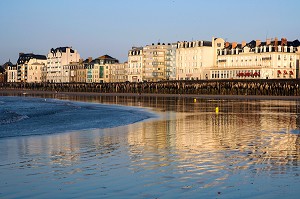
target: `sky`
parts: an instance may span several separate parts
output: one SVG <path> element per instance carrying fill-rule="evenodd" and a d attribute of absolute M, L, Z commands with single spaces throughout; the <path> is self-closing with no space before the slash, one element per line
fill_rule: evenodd
<path fill-rule="evenodd" d="M 20 52 L 46 55 L 51 48 L 70 46 L 78 51 L 82 59 L 89 57 L 97 58 L 102 55 L 107 54 L 118 59 L 122 62 L 126 61 L 128 51 L 134 46 L 143 46 L 154 43 L 168 43 L 180 41 L 205 40 L 210 40 L 214 37 L 220 37 L 230 42 L 240 42 L 244 40 L 248 42 L 258 39 L 263 40 L 267 38 L 280 38 L 285 37 L 289 40 L 300 39 L 300 0 L 294 0 L 0 0 L 0 64 L 3 64 L 10 59 L 12 63 L 16 63 Z"/>

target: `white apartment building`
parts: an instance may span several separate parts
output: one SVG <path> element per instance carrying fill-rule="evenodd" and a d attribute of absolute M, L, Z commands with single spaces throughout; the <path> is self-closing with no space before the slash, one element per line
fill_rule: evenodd
<path fill-rule="evenodd" d="M 46 64 L 46 60 L 47 60 L 46 56 L 42 55 L 37 55 L 30 53 L 28 54 L 20 53 L 19 56 L 17 63 L 17 74 L 18 78 L 17 81 L 20 82 L 28 82 L 35 82 L 35 80 L 38 82 L 39 82 L 42 80 L 38 77 L 36 77 L 40 79 L 35 79 L 36 78 L 32 76 L 38 75 L 42 73 L 42 71 L 39 71 L 35 72 L 35 67 L 37 71 L 38 70 L 42 69 L 39 67 L 36 66 L 38 65 L 42 65 Z M 31 79 L 27 79 L 30 77 L 27 75 L 31 75 L 30 78 Z"/>
<path fill-rule="evenodd" d="M 8 66 L 6 71 L 7 75 L 7 82 L 17 82 L 17 66 L 15 65 L 11 66 Z"/>
<path fill-rule="evenodd" d="M 72 62 L 79 62 L 80 56 L 78 52 L 70 47 L 59 47 L 55 49 L 52 48 L 48 54 L 47 57 L 47 78 L 46 78 L 48 82 L 53 82 L 57 83 L 62 82 L 66 82 L 69 80 L 63 77 L 68 76 L 64 70 L 63 66 L 68 65 Z"/>
<path fill-rule="evenodd" d="M 176 54 L 177 80 L 193 80 L 208 79 L 209 77 L 210 69 L 214 66 L 218 49 L 222 49 L 224 46 L 224 40 L 220 38 L 212 38 L 212 41 L 204 41 L 202 40 L 178 42 Z"/>
<path fill-rule="evenodd" d="M 217 66 L 211 70 L 211 79 L 285 79 L 289 78 L 294 79 L 299 77 L 299 65 L 300 47 L 300 43 L 298 40 L 292 41 L 288 41 L 283 37 L 280 42 L 276 37 L 273 41 L 267 38 L 266 42 L 261 42 L 260 40 L 252 41 L 248 43 L 244 42 L 241 44 L 226 42 L 224 48 L 218 51 L 217 62 Z"/>
<path fill-rule="evenodd" d="M 141 82 L 142 80 L 144 63 L 143 54 L 143 48 L 141 47 L 132 47 L 132 48 L 128 53 L 128 63 L 126 66 L 126 70 L 128 81 L 133 82 Z"/>

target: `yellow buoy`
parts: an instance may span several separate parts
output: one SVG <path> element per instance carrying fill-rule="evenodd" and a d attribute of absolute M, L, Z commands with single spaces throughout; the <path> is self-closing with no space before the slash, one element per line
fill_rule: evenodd
<path fill-rule="evenodd" d="M 216 113 L 219 113 L 219 107 L 216 107 L 215 110 Z"/>

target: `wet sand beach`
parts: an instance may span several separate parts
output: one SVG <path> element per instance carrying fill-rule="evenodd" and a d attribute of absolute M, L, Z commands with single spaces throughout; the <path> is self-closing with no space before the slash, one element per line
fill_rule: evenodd
<path fill-rule="evenodd" d="M 121 105 L 145 108 L 155 112 L 159 117 L 123 126 L 103 129 L 98 128 L 68 131 L 49 135 L 28 136 L 0 139 L 0 156 L 1 160 L 0 169 L 1 183 L 0 198 L 145 198 L 298 198 L 300 192 L 298 188 L 300 169 L 300 141 L 299 137 L 300 117 L 300 104 L 297 97 L 243 96 L 172 95 L 152 94 L 120 94 L 43 92 L 35 91 L 5 91 L 1 90 L 0 94 L 26 97 L 53 98 L 64 100 L 115 105 Z M 220 112 L 215 112 L 217 106 Z M 115 120 L 119 120 L 117 114 Z"/>

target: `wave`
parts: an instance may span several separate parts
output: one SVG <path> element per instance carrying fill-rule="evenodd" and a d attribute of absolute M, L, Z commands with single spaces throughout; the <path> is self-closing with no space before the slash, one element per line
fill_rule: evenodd
<path fill-rule="evenodd" d="M 17 113 L 13 111 L 5 110 L 7 111 L 1 112 L 0 121 L 0 125 L 10 124 L 21 121 L 22 120 L 30 118 L 26 115 L 22 115 Z"/>
<path fill-rule="evenodd" d="M 21 136 L 34 135 L 38 135 L 56 133 L 88 129 L 98 129 L 109 128 L 131 124 L 137 122 L 154 117 L 156 117 L 156 115 L 146 110 L 134 107 L 130 107 L 115 105 L 109 105 L 89 103 L 68 101 L 53 99 L 48 99 L 21 97 L 0 97 L 0 101 L 6 102 L 0 105 L 0 113 L 4 113 L 0 117 L 0 138 Z"/>

